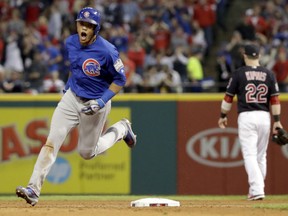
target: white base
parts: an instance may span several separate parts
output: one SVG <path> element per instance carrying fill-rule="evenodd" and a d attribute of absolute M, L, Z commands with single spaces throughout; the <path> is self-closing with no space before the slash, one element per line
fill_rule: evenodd
<path fill-rule="evenodd" d="M 168 199 L 160 198 L 144 198 L 142 199 L 136 200 L 131 202 L 131 207 L 161 207 L 165 206 L 174 207 L 179 207 L 181 202 Z"/>

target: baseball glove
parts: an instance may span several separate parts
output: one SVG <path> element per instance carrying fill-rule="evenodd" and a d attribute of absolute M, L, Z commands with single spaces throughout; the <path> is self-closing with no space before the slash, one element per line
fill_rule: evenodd
<path fill-rule="evenodd" d="M 288 135 L 287 131 L 282 128 L 276 128 L 277 130 L 277 134 L 273 134 L 272 139 L 273 142 L 277 143 L 277 144 L 282 146 L 288 144 Z"/>

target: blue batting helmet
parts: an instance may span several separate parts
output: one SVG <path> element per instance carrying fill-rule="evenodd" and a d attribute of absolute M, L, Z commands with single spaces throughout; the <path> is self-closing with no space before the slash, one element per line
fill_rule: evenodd
<path fill-rule="evenodd" d="M 90 23 L 96 25 L 95 32 L 96 36 L 97 35 L 100 29 L 101 15 L 99 11 L 91 7 L 86 7 L 82 9 L 80 9 L 82 10 L 78 13 L 76 21 L 81 21 Z"/>

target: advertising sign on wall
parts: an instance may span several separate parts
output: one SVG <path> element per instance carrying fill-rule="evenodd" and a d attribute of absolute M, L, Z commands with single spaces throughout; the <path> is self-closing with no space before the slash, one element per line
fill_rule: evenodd
<path fill-rule="evenodd" d="M 56 160 L 47 177 L 43 187 L 42 193 L 66 193 L 78 194 L 77 193 L 126 194 L 130 193 L 130 181 L 131 177 L 130 156 L 130 150 L 123 141 L 117 143 L 106 152 L 90 160 L 85 160 L 81 158 L 77 151 L 77 146 L 78 134 L 77 129 L 74 129 L 67 138 L 60 151 Z M 26 186 L 32 173 L 34 165 L 41 147 L 45 143 L 49 130 L 49 124 L 54 108 L 27 108 L 21 107 L 13 108 L 1 108 L 0 137 L 1 151 L 0 164 L 0 174 L 1 178 L 0 193 L 14 193 L 15 189 L 18 185 Z M 107 125 L 111 125 L 119 120 L 124 116 L 130 118 L 130 108 L 114 108 L 111 112 L 108 118 Z"/>
<path fill-rule="evenodd" d="M 248 194 L 248 180 L 243 161 L 240 144 L 238 139 L 237 118 L 237 111 L 234 110 L 229 113 L 228 120 L 228 127 L 224 130 L 219 128 L 217 123 L 220 111 L 220 102 L 208 101 L 204 102 L 197 101 L 179 102 L 178 107 L 178 161 L 177 165 L 178 169 L 178 178 L 177 189 L 179 194 L 227 194 L 231 195 L 238 194 Z M 282 194 L 288 192 L 288 188 L 285 183 L 288 179 L 288 175 L 283 164 L 287 164 L 288 160 L 288 147 L 281 147 L 271 142 L 270 143 L 267 154 L 267 162 L 266 193 Z M 283 108 L 287 105 L 283 103 Z M 285 116 L 285 110 L 282 115 Z M 276 185 L 275 181 L 279 182 Z"/>

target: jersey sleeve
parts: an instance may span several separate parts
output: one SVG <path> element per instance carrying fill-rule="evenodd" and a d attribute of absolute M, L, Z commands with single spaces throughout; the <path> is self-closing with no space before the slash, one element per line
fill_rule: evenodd
<path fill-rule="evenodd" d="M 274 96 L 279 95 L 279 89 L 275 74 L 271 71 L 270 73 L 271 79 L 271 96 Z"/>
<path fill-rule="evenodd" d="M 238 80 L 237 71 L 233 72 L 229 80 L 227 87 L 226 94 L 233 97 L 235 96 L 236 93 L 237 95 L 237 84 Z"/>
<path fill-rule="evenodd" d="M 112 74 L 113 78 L 113 83 L 114 83 L 120 86 L 124 86 L 126 82 L 126 78 L 125 74 L 124 65 L 121 59 L 120 59 L 118 51 L 117 52 L 116 47 L 112 52 L 111 51 L 109 55 L 108 68 L 109 72 Z"/>

